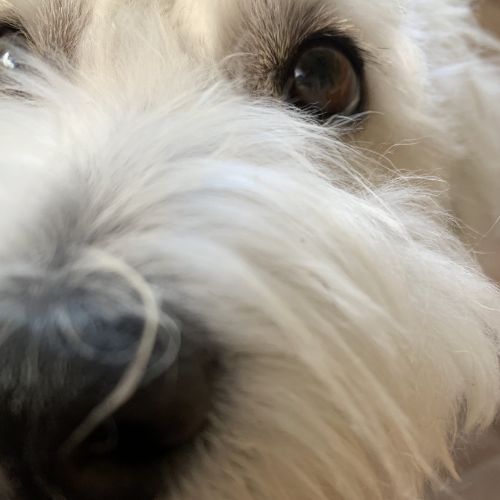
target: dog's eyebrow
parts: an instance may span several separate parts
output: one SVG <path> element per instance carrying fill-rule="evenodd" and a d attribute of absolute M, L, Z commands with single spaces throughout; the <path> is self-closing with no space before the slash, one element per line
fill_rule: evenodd
<path fill-rule="evenodd" d="M 0 24 L 11 26 L 19 30 L 33 50 L 44 55 L 62 54 L 70 60 L 74 56 L 83 32 L 90 19 L 90 9 L 87 0 L 37 0 L 12 4 L 0 0 Z"/>
<path fill-rule="evenodd" d="M 255 0 L 251 2 L 241 2 L 239 17 L 240 21 L 230 32 L 231 39 L 227 42 L 236 56 L 230 58 L 230 70 L 238 76 L 243 78 L 251 91 L 268 95 L 279 95 L 281 91 L 281 83 L 290 59 L 305 40 L 312 36 L 323 34 L 335 35 L 352 41 L 352 46 L 362 48 L 358 38 L 358 30 L 346 20 L 339 17 L 334 9 L 322 0 L 310 0 L 299 2 L 292 0 Z"/>

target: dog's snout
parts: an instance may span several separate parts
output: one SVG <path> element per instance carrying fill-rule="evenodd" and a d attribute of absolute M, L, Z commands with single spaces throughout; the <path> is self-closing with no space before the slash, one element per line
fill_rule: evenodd
<path fill-rule="evenodd" d="M 211 369 L 213 365 L 213 355 L 206 347 L 196 346 L 189 340 L 183 342 L 174 362 L 157 376 L 142 385 L 128 401 L 96 428 L 64 458 L 62 483 L 65 493 L 76 500 L 111 499 L 125 500 L 154 498 L 169 479 L 162 472 L 165 461 L 176 462 L 176 453 L 196 436 L 205 423 L 211 404 Z"/>
<path fill-rule="evenodd" d="M 12 463 L 28 464 L 29 471 L 17 471 L 17 476 L 36 477 L 45 486 L 22 484 L 23 494 L 33 496 L 38 487 L 58 492 L 74 500 L 112 499 L 119 500 L 155 498 L 167 478 L 161 472 L 161 464 L 195 437 L 206 421 L 211 401 L 211 379 L 214 356 L 202 328 L 192 326 L 189 321 L 175 320 L 161 321 L 157 328 L 148 361 L 141 368 L 138 355 L 148 333 L 145 319 L 135 314 L 99 314 L 83 302 L 77 302 L 63 311 L 48 307 L 32 309 L 6 333 L 4 341 L 0 346 L 0 355 L 11 376 L 0 381 L 2 408 L 9 408 L 0 416 L 0 440 L 8 448 L 0 451 Z M 131 383 L 130 373 L 139 369 L 135 382 Z M 117 393 L 126 394 L 120 398 L 112 399 Z M 1 429 L 12 429 L 7 436 Z"/>

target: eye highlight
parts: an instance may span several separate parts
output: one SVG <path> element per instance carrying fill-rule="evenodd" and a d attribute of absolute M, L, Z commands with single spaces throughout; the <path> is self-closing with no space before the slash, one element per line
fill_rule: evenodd
<path fill-rule="evenodd" d="M 9 51 L 2 51 L 0 48 L 0 65 L 2 65 L 5 69 L 12 70 L 16 68 L 16 63 L 11 54 Z"/>
<path fill-rule="evenodd" d="M 333 37 L 321 37 L 309 41 L 300 48 L 290 67 L 284 88 L 284 95 L 286 100 L 295 106 L 310 112 L 322 119 L 327 119 L 334 116 L 350 116 L 360 111 L 363 100 L 363 84 L 362 80 L 363 66 L 359 55 L 354 52 L 352 47 L 340 42 Z"/>

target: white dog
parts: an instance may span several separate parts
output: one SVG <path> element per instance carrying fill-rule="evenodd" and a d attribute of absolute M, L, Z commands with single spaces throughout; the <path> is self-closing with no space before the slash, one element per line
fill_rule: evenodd
<path fill-rule="evenodd" d="M 454 470 L 453 449 L 457 440 L 492 423 L 500 401 L 500 293 L 474 262 L 475 251 L 489 276 L 499 278 L 500 216 L 500 94 L 499 45 L 476 25 L 467 0 L 0 0 L 0 333 L 0 498 L 12 500 L 393 500 L 420 499 Z"/>

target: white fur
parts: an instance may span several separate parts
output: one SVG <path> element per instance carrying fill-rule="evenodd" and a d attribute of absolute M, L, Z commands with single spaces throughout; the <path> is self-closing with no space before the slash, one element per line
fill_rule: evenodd
<path fill-rule="evenodd" d="M 498 348 L 500 321 L 498 293 L 453 234 L 447 208 L 476 234 L 484 235 L 498 217 L 500 74 L 479 47 L 498 57 L 498 44 L 477 28 L 465 0 L 335 1 L 335 11 L 359 30 L 360 42 L 375 56 L 366 68 L 371 110 L 361 130 L 348 137 L 336 126 L 321 127 L 270 99 L 248 96 L 224 77 L 218 63 L 229 55 L 219 39 L 227 21 L 238 14 L 226 1 L 177 0 L 172 11 L 131 1 L 117 7 L 104 0 L 88 2 L 95 18 L 79 42 L 77 69 L 54 69 L 40 57 L 21 52 L 12 55 L 36 72 L 11 70 L 11 86 L 38 97 L 36 103 L 4 97 L 0 103 L 0 270 L 6 281 L 12 273 L 88 283 L 87 262 L 105 270 L 106 261 L 94 261 L 96 250 L 123 262 L 140 274 L 159 300 L 179 305 L 208 325 L 224 351 L 228 376 L 221 384 L 209 431 L 193 448 L 190 468 L 172 481 L 177 485 L 169 498 L 177 500 L 395 500 L 422 498 L 427 483 L 439 484 L 443 473 L 453 473 L 452 449 L 457 436 L 487 427 L 494 419 L 500 399 Z M 68 256 L 65 267 L 56 271 L 48 263 L 61 245 Z M 35 0 L 12 0 L 29 22 Z M 496 248 L 498 232 L 492 231 L 477 250 Z M 487 269 L 496 277 L 496 268 L 487 260 Z"/>

